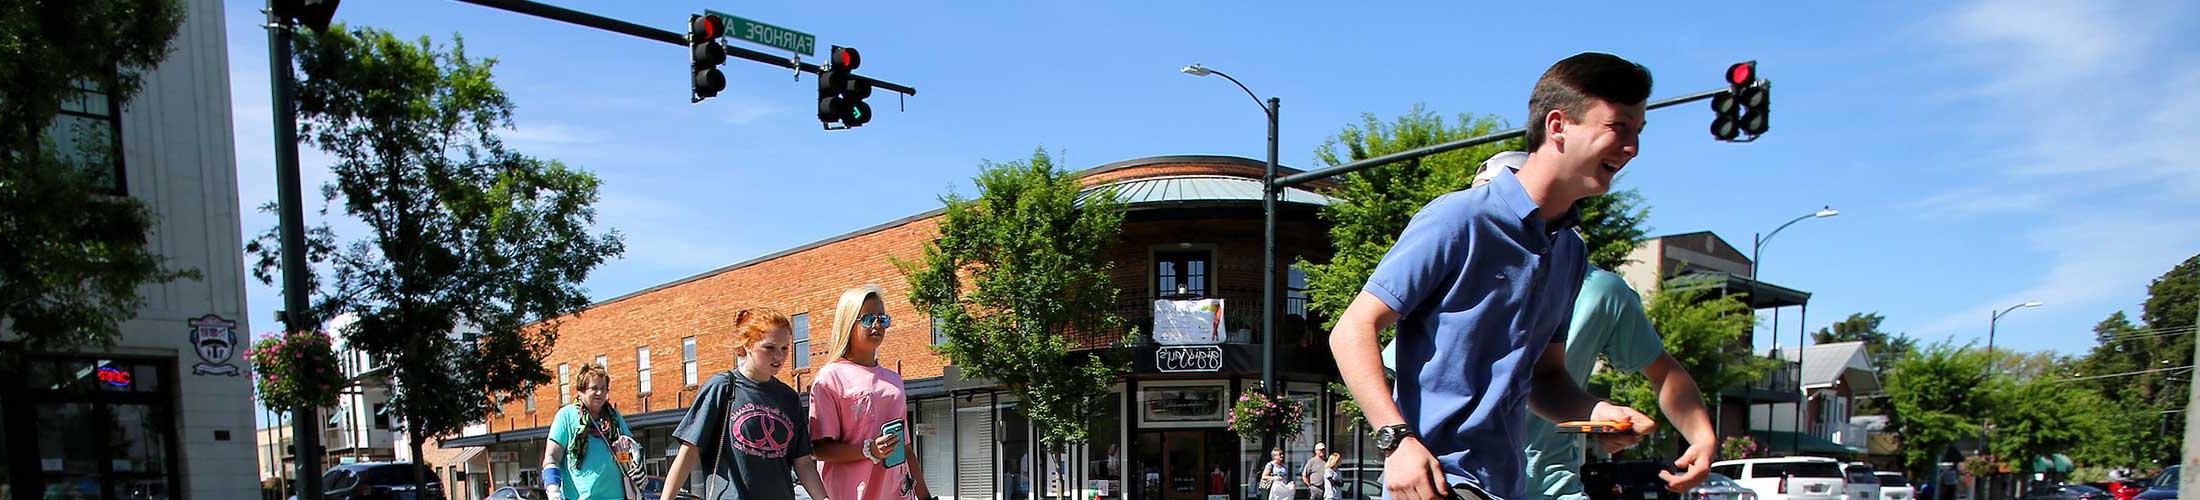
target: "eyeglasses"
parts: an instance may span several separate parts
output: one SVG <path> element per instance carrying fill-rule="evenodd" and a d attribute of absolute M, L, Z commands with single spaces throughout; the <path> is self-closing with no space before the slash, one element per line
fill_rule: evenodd
<path fill-rule="evenodd" d="M 891 317 L 884 313 L 878 313 L 874 314 L 866 314 L 858 316 L 857 323 L 861 326 L 867 328 L 875 328 L 882 329 L 889 328 L 891 324 Z"/>

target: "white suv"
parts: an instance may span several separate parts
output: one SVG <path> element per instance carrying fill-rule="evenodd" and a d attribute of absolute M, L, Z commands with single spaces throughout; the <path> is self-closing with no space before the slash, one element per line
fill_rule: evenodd
<path fill-rule="evenodd" d="M 1881 484 L 1881 500 L 1909 500 L 1916 495 L 1913 488 L 1900 473 L 1880 471 L 1875 473 Z"/>
<path fill-rule="evenodd" d="M 1846 477 L 1846 490 L 1852 500 L 1881 500 L 1882 487 L 1874 469 L 1868 464 L 1859 462 L 1852 462 L 1844 466 Z"/>
<path fill-rule="evenodd" d="M 1748 459 L 1714 462 L 1712 471 L 1729 477 L 1739 484 L 1756 492 L 1762 500 L 1843 500 L 1847 498 L 1846 483 L 1841 463 L 1831 458 L 1815 457 L 1782 457 L 1778 458 Z"/>

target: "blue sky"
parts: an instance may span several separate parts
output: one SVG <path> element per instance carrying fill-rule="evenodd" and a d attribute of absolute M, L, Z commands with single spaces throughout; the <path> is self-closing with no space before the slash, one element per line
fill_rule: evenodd
<path fill-rule="evenodd" d="M 562 6 L 678 31 L 689 14 L 710 8 L 817 34 L 818 44 L 858 46 L 866 57 L 860 73 L 918 88 L 903 112 L 894 93 L 874 95 L 875 121 L 855 131 L 822 132 L 813 116 L 814 82 L 779 68 L 737 60 L 727 64 L 728 91 L 699 105 L 687 102 L 686 49 L 446 0 L 345 2 L 337 20 L 445 42 L 458 32 L 472 56 L 497 58 L 497 80 L 517 102 L 517 126 L 505 136 L 522 151 L 590 169 L 604 178 L 600 221 L 626 234 L 629 252 L 585 283 L 594 298 L 608 298 L 938 206 L 938 194 L 967 187 L 979 161 L 1019 159 L 1044 146 L 1071 170 L 1143 156 L 1182 154 L 1264 155 L 1264 123 L 1259 109 L 1226 80 L 1182 75 L 1175 70 L 1195 61 L 1232 74 L 1263 95 L 1283 98 L 1282 162 L 1306 167 L 1322 141 L 1367 112 L 1388 119 L 1421 104 L 1440 114 L 1491 114 L 1519 124 L 1532 80 L 1553 61 L 1580 51 L 1611 51 L 1652 68 L 1659 98 L 1717 87 L 1726 64 L 1752 58 L 1775 84 L 1772 132 L 1754 144 L 1718 144 L 1707 135 L 1711 112 L 1697 104 L 1651 112 L 1643 152 L 1620 183 L 1648 197 L 1652 235 L 1711 230 L 1747 251 L 1752 234 L 1830 204 L 1843 215 L 1792 226 L 1764 249 L 1763 279 L 1815 292 L 1805 327 L 1815 330 L 1852 312 L 1880 311 L 1889 330 L 1930 339 L 1983 340 L 1990 310 L 2032 299 L 2048 305 L 2004 317 L 1999 343 L 2015 349 L 2081 353 L 2092 345 L 2090 326 L 2115 310 L 2136 311 L 2148 281 L 2200 248 L 2200 92 L 2200 6 L 2184 2 L 2081 2 L 1970 0 L 1926 6 L 1900 1 L 1740 8 L 1734 2 L 1654 7 L 1633 2 L 1586 6 L 1562 13 L 1532 4 L 1272 2 L 887 2 L 830 11 L 816 3 L 554 1 Z M 275 222 L 251 209 L 274 197 L 265 34 L 255 2 L 229 2 L 226 21 L 245 231 L 254 235 Z M 282 303 L 276 288 L 248 283 L 250 331 L 277 330 L 267 318 Z M 308 190 L 327 180 L 326 157 L 306 148 Z M 1795 310 L 1782 318 L 1782 337 L 1795 338 Z"/>

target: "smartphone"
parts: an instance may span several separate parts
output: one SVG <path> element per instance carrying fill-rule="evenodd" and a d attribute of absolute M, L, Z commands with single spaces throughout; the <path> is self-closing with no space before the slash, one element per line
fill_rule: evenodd
<path fill-rule="evenodd" d="M 1557 432 L 1569 434 L 1619 434 L 1631 432 L 1631 423 L 1624 421 L 1604 421 L 1590 420 L 1588 421 L 1571 421 L 1559 423 L 1557 427 Z"/>
<path fill-rule="evenodd" d="M 890 453 L 881 460 L 881 465 L 888 468 L 896 467 L 905 463 L 906 459 L 905 451 L 909 443 L 909 437 L 903 434 L 905 424 L 903 420 L 897 419 L 884 423 L 881 427 L 881 435 L 893 434 L 902 436 Z"/>

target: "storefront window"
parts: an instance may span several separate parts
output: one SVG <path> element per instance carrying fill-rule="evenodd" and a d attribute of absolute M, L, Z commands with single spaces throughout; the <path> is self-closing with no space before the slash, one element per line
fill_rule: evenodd
<path fill-rule="evenodd" d="M 955 473 L 955 429 L 953 401 L 945 397 L 915 401 L 914 444 L 919 453 L 918 458 L 930 493 L 943 499 L 956 497 Z"/>
<path fill-rule="evenodd" d="M 991 396 L 980 396 L 972 398 L 956 399 L 955 426 L 957 447 L 955 477 L 957 497 L 972 500 L 994 498 L 995 444 L 993 437 L 996 430 L 993 417 L 994 411 Z"/>
<path fill-rule="evenodd" d="M 1085 451 L 1086 457 L 1082 477 L 1091 493 L 1108 498 L 1119 498 L 1124 495 L 1120 484 L 1122 463 L 1124 458 L 1120 442 L 1120 420 L 1121 410 L 1119 394 L 1111 394 L 1104 398 L 1100 406 L 1101 412 L 1092 419 L 1090 432 Z"/>
<path fill-rule="evenodd" d="M 33 467 L 12 468 L 0 465 L 0 489 L 21 494 L 26 490 L 50 498 L 169 498 L 175 485 L 172 398 L 163 382 L 169 366 L 159 361 L 76 358 L 33 358 L 0 376 L 0 382 L 16 386 L 2 391 L 12 396 L 0 413 L 25 426 L 13 441 L 0 437 L 0 462 Z"/>

